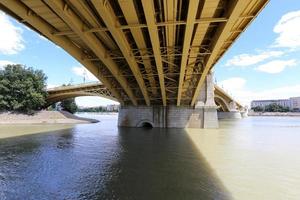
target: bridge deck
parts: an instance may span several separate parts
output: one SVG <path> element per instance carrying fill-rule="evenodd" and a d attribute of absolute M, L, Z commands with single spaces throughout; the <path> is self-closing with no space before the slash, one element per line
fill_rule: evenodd
<path fill-rule="evenodd" d="M 208 0 L 204 1 L 196 0 L 73 0 L 0 0 L 0 8 L 23 23 L 46 37 L 64 49 L 97 77 L 121 104 L 143 105 L 160 104 L 194 105 L 198 95 L 205 80 L 206 76 L 214 65 L 264 6 L 268 0 Z"/>

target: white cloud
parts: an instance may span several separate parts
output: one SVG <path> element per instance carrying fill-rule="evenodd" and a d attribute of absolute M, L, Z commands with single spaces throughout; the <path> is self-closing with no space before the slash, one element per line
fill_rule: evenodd
<path fill-rule="evenodd" d="M 47 84 L 47 89 L 58 87 L 60 85 L 54 84 Z"/>
<path fill-rule="evenodd" d="M 79 97 L 75 98 L 76 103 L 78 106 L 85 107 L 94 107 L 107 105 L 112 104 L 119 104 L 118 102 L 114 101 L 105 98 L 99 97 L 92 96 L 88 97 Z"/>
<path fill-rule="evenodd" d="M 278 23 L 276 25 L 273 30 L 274 32 L 279 34 L 280 35 L 276 38 L 274 46 L 277 47 L 300 48 L 300 10 L 296 11 L 290 12 L 282 16 Z"/>
<path fill-rule="evenodd" d="M 73 67 L 72 69 L 73 73 L 74 73 L 79 76 L 84 77 L 87 79 L 85 80 L 94 81 L 99 81 L 93 74 L 83 67 L 81 66 L 79 67 Z"/>
<path fill-rule="evenodd" d="M 6 60 L 0 60 L 0 69 L 1 69 L 5 68 L 3 67 L 9 64 L 16 64 L 14 62 Z"/>
<path fill-rule="evenodd" d="M 224 88 L 230 88 L 230 90 L 237 90 L 243 88 L 245 86 L 246 80 L 242 78 L 238 77 L 231 77 L 233 78 L 227 79 L 225 80 L 220 82 L 218 85 L 222 86 Z"/>
<path fill-rule="evenodd" d="M 280 51 L 265 51 L 258 54 L 242 54 L 235 56 L 231 59 L 226 62 L 225 66 L 243 66 L 241 67 L 253 65 L 263 61 L 267 59 L 276 57 L 280 56 L 284 54 L 284 52 Z"/>
<path fill-rule="evenodd" d="M 278 99 L 285 99 L 291 97 L 300 96 L 300 84 L 283 86 L 281 87 L 259 91 L 253 91 L 246 88 L 246 80 L 242 78 L 236 77 L 232 78 L 230 78 L 223 81 L 219 84 L 217 85 L 222 85 L 223 83 L 223 87 L 225 91 L 229 91 L 234 95 L 232 95 L 234 99 L 240 102 L 241 104 L 249 106 L 251 101 L 254 100 Z"/>
<path fill-rule="evenodd" d="M 289 48 L 293 50 L 300 47 L 300 10 L 296 11 L 290 12 L 282 16 L 278 23 L 274 26 L 273 31 L 278 34 L 277 38 L 276 38 L 271 47 Z M 287 49 L 279 51 L 273 51 L 269 50 L 265 51 L 255 54 L 243 54 L 237 55 L 230 59 L 226 62 L 225 66 L 236 66 L 243 67 L 257 64 L 264 61 L 268 59 L 275 58 L 279 57 L 288 52 Z M 284 70 L 286 66 L 290 66 L 295 64 L 294 61 L 286 62 L 274 60 L 266 64 L 260 66 L 256 68 L 257 70 L 269 73 L 278 73 Z M 270 66 L 272 65 L 277 65 L 274 67 Z"/>
<path fill-rule="evenodd" d="M 288 67 L 296 65 L 296 60 L 294 59 L 290 60 L 277 60 L 271 61 L 267 63 L 261 65 L 256 68 L 256 70 L 264 72 L 273 74 L 282 72 L 286 67 Z"/>
<path fill-rule="evenodd" d="M 0 34 L 0 53 L 5 54 L 15 54 L 24 49 L 25 47 L 24 42 L 22 36 L 22 29 L 19 27 L 14 26 L 12 22 L 9 19 L 7 15 L 0 11 L 0 25 L 1 29 Z"/>

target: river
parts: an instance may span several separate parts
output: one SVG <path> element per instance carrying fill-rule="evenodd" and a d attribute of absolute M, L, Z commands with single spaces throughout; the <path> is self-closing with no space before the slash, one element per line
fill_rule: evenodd
<path fill-rule="evenodd" d="M 220 121 L 220 129 L 215 130 L 179 129 L 151 129 L 117 128 L 117 115 L 94 115 L 88 117 L 95 117 L 102 122 L 94 124 L 82 124 L 71 126 L 56 125 L 12 126 L 0 125 L 0 134 L 6 134 L 25 131 L 32 129 L 36 134 L 0 139 L 0 199 L 35 199 L 39 200 L 48 199 L 121 199 L 152 200 L 200 199 L 230 200 L 228 199 L 271 200 L 300 199 L 300 118 L 284 117 L 250 117 L 240 120 Z"/>

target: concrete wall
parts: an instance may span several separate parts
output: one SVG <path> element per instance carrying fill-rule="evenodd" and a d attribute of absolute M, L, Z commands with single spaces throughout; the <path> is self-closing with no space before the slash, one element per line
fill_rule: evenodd
<path fill-rule="evenodd" d="M 187 127 L 192 128 L 203 128 L 203 116 L 204 114 L 203 109 L 195 109 L 192 107 L 188 107 L 180 106 L 182 107 L 173 106 L 169 106 L 165 107 L 161 106 L 124 106 L 120 108 L 119 115 L 118 125 L 121 126 L 133 127 L 137 127 L 142 126 L 143 122 L 147 122 L 153 125 L 153 127 L 158 127 L 165 128 L 163 127 L 174 128 L 183 128 Z"/>
<path fill-rule="evenodd" d="M 242 117 L 241 112 L 239 111 L 231 111 L 229 112 L 218 112 L 218 119 L 241 119 Z"/>
<path fill-rule="evenodd" d="M 196 107 L 186 106 L 179 106 L 171 105 L 166 107 L 162 106 L 124 106 L 120 108 L 119 113 L 118 126 L 136 127 L 140 127 L 144 123 L 150 123 L 153 127 L 168 128 L 218 128 L 217 107 L 214 100 L 214 87 L 213 78 L 212 74 L 209 74 L 206 79 L 205 83 L 203 85 L 200 93 L 197 99 Z"/>

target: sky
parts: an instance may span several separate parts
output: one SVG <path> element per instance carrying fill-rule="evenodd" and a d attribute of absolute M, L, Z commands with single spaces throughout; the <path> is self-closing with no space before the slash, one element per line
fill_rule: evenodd
<path fill-rule="evenodd" d="M 300 0 L 271 0 L 265 8 L 231 47 L 214 67 L 214 73 L 217 84 L 222 87 L 238 101 L 245 105 L 249 105 L 251 100 L 260 99 L 276 99 L 300 96 Z M 48 78 L 47 82 L 48 88 L 57 86 L 68 83 L 75 84 L 84 82 L 84 74 L 86 74 L 86 82 L 98 81 L 92 74 L 87 71 L 73 58 L 62 49 L 7 15 L 0 11 L 0 68 L 7 64 L 18 63 L 44 71 Z M 75 102 L 80 106 L 95 106 L 111 104 L 116 104 L 116 102 L 99 97 L 78 97 Z"/>

